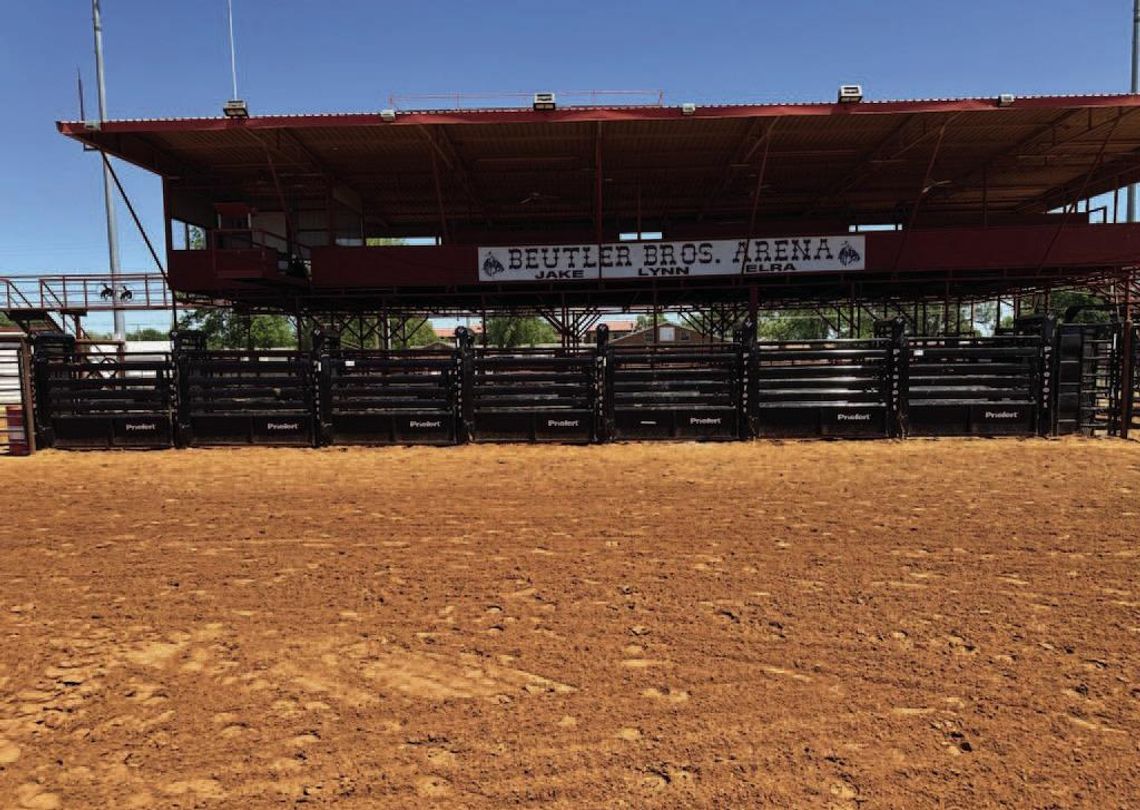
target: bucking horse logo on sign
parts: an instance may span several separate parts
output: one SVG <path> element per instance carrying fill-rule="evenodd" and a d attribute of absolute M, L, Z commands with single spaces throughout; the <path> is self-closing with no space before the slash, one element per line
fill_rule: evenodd
<path fill-rule="evenodd" d="M 497 258 L 493 253 L 489 253 L 483 262 L 482 269 L 485 276 L 493 278 L 505 271 L 505 267 Z"/>
<path fill-rule="evenodd" d="M 845 240 L 841 249 L 838 255 L 839 262 L 845 267 L 858 263 L 861 259 L 861 255 L 849 242 Z"/>

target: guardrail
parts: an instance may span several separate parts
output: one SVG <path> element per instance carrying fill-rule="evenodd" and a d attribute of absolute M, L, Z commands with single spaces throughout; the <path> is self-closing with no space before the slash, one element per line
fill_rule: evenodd
<path fill-rule="evenodd" d="M 157 273 L 129 273 L 112 278 L 109 274 L 93 275 L 54 275 L 0 278 L 0 311 L 90 312 L 119 310 L 158 310 L 171 309 L 173 297 L 164 277 Z"/>

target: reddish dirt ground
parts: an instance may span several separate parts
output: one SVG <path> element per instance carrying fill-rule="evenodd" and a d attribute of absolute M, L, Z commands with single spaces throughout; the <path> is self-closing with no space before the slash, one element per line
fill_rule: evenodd
<path fill-rule="evenodd" d="M 487 807 L 1140 807 L 1140 444 L 1107 442 L 983 441 L 325 450 L 254 449 L 149 453 L 40 454 L 30 459 L 0 459 L 0 808 Z"/>

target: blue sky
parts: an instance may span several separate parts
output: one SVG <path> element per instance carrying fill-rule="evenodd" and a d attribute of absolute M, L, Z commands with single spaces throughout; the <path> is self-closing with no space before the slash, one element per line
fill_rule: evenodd
<path fill-rule="evenodd" d="M 668 102 L 827 100 L 839 83 L 862 82 L 869 99 L 1041 93 L 1119 92 L 1128 89 L 1131 1 L 1106 0 L 1084 3 L 1014 0 L 962 3 L 890 0 L 769 2 L 765 0 L 642 1 L 614 0 L 395 3 L 373 0 L 234 0 L 240 90 L 255 113 L 377 110 L 394 94 L 592 89 L 663 89 Z M 55 133 L 54 120 L 77 117 L 76 67 L 84 73 L 89 113 L 96 108 L 89 0 L 10 0 L 0 32 L 0 187 L 0 275 L 39 272 L 106 272 L 107 262 L 98 159 Z M 225 0 L 103 0 L 109 110 L 111 118 L 214 115 L 230 92 Z M 161 241 L 161 204 L 157 180 L 125 167 L 120 173 L 152 237 Z M 125 211 L 119 214 L 124 270 L 148 270 L 153 266 Z"/>

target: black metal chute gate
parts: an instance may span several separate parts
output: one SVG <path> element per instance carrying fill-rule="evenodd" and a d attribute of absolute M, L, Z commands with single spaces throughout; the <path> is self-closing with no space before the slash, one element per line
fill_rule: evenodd
<path fill-rule="evenodd" d="M 35 336 L 35 410 L 40 439 L 44 445 L 62 449 L 162 448 L 174 446 L 174 408 L 173 367 L 168 353 L 104 353 L 94 350 L 79 352 L 74 337 L 50 333 Z"/>
<path fill-rule="evenodd" d="M 459 392 L 462 377 L 459 351 L 415 349 L 395 350 L 342 349 L 334 337 L 314 335 L 318 392 L 320 444 L 454 444 L 458 440 Z"/>
<path fill-rule="evenodd" d="M 315 441 L 315 402 L 311 353 L 291 350 L 213 350 L 205 348 L 200 335 L 183 332 L 174 334 L 178 399 L 178 443 L 183 446 L 254 444 L 312 446 Z"/>
<path fill-rule="evenodd" d="M 461 397 L 463 421 L 468 439 L 475 442 L 517 441 L 540 442 L 588 443 L 598 440 L 599 364 L 597 351 L 536 348 L 491 349 L 473 347 L 470 335 L 464 330 L 457 335 L 461 347 L 463 370 Z"/>
<path fill-rule="evenodd" d="M 733 342 L 688 345 L 656 344 L 632 347 L 610 344 L 604 348 L 606 436 L 618 440 L 667 439 L 730 440 L 742 438 L 746 429 L 744 413 L 746 399 L 745 352 L 741 340 Z"/>
<path fill-rule="evenodd" d="M 753 434 L 760 437 L 823 437 L 882 438 L 898 434 L 895 401 L 898 350 L 898 336 L 892 335 L 865 339 L 831 339 L 758 342 L 749 354 L 750 417 Z"/>
<path fill-rule="evenodd" d="M 960 337 L 908 337 L 902 405 L 908 434 L 922 436 L 991 435 L 1035 435 L 1041 432 L 1042 402 L 1049 388 L 1043 336 L 1039 333 Z"/>
<path fill-rule="evenodd" d="M 1058 326 L 1056 421 L 1053 429 L 1057 435 L 1114 436 L 1122 435 L 1129 383 L 1124 380 L 1124 333 L 1121 323 L 1115 320 L 1101 323 L 1066 323 Z"/>

